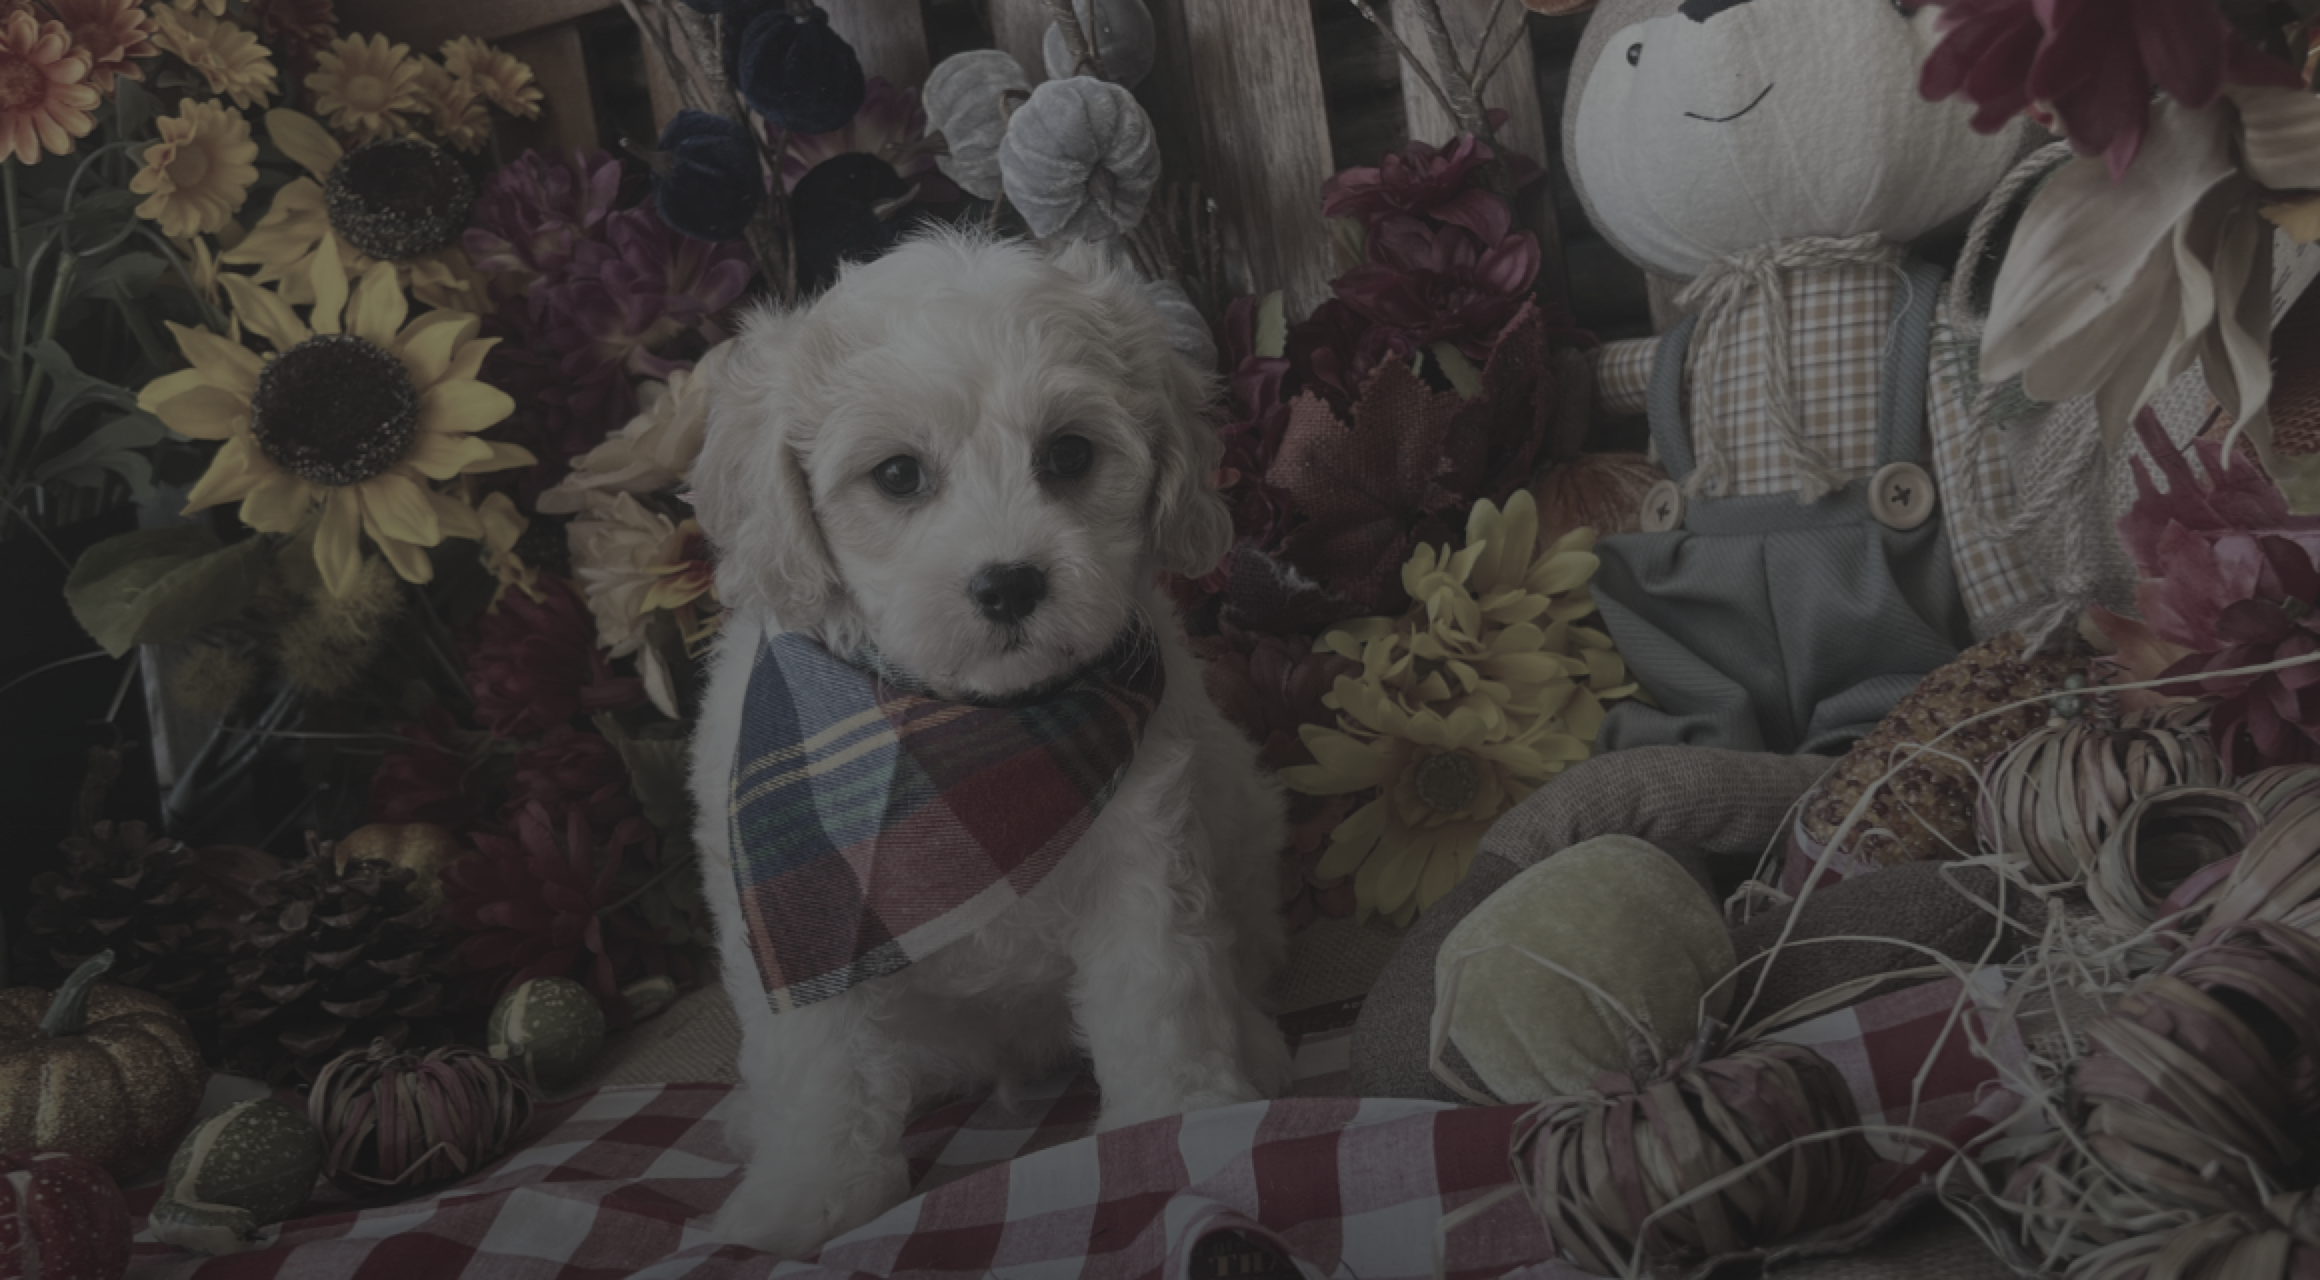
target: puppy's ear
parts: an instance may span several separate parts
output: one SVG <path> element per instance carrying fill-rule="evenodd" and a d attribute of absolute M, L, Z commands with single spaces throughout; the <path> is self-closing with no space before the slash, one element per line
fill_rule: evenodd
<path fill-rule="evenodd" d="M 783 629 L 810 627 L 821 621 L 841 581 L 813 511 L 810 486 L 799 447 L 799 433 L 810 427 L 794 403 L 784 368 L 789 333 L 799 318 L 768 306 L 751 313 L 710 381 L 708 424 L 703 450 L 691 476 L 698 518 L 717 551 L 716 579 L 724 606 L 768 609 Z"/>
<path fill-rule="evenodd" d="M 1212 482 L 1224 446 L 1211 420 L 1212 380 L 1170 349 L 1164 340 L 1149 344 L 1145 353 L 1159 390 L 1160 420 L 1155 426 L 1152 445 L 1156 467 L 1151 513 L 1154 543 L 1161 567 L 1189 577 L 1200 577 L 1213 570 L 1230 549 L 1233 532 L 1228 508 Z"/>

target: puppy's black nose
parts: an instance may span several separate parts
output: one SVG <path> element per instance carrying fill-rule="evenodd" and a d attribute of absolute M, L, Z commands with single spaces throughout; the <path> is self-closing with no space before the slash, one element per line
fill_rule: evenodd
<path fill-rule="evenodd" d="M 988 565 L 979 570 L 970 581 L 969 590 L 983 616 L 996 623 L 1010 625 L 1020 622 L 1034 611 L 1047 593 L 1047 577 L 1039 567 L 1027 563 Z"/>

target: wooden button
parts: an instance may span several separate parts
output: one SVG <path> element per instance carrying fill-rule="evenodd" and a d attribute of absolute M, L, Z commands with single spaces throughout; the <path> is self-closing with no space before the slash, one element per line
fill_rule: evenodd
<path fill-rule="evenodd" d="M 1640 512 L 1640 528 L 1646 532 L 1666 532 L 1682 528 L 1685 512 L 1685 497 L 1680 487 L 1672 481 L 1664 480 L 1653 485 L 1644 495 Z"/>
<path fill-rule="evenodd" d="M 1914 464 L 1896 462 L 1881 469 L 1872 477 L 1870 494 L 1872 513 L 1879 522 L 1896 531 L 1915 530 L 1931 518 L 1937 504 L 1937 496 L 1933 480 L 1924 469 Z"/>

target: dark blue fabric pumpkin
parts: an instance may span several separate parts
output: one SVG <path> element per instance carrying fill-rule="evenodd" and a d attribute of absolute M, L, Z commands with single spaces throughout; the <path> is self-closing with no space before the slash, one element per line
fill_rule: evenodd
<path fill-rule="evenodd" d="M 859 112 L 866 95 L 866 79 L 856 52 L 829 26 L 826 12 L 815 6 L 802 15 L 776 9 L 751 16 L 742 39 L 735 80 L 746 103 L 774 126 L 799 134 L 829 133 L 845 126 Z"/>
<path fill-rule="evenodd" d="M 708 241 L 731 240 L 741 235 L 765 197 L 764 174 L 756 143 L 747 124 L 726 117 L 694 110 L 684 110 L 671 120 L 661 136 L 658 147 L 667 157 L 666 169 L 656 174 L 655 199 L 663 220 L 685 236 Z"/>

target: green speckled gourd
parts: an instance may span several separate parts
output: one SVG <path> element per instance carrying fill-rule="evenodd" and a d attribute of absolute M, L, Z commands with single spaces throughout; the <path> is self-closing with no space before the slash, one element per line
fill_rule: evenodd
<path fill-rule="evenodd" d="M 601 1006 L 582 984 L 564 977 L 545 977 L 528 981 L 507 994 L 496 1004 L 487 1023 L 486 1043 L 491 1056 L 508 1061 L 534 1086 L 553 1093 L 579 1080 L 602 1046 L 607 1022 Z"/>
<path fill-rule="evenodd" d="M 1722 1017 L 1733 993 L 1728 983 L 1703 1005 L 1702 996 L 1735 965 L 1734 948 L 1714 901 L 1676 860 L 1642 839 L 1609 835 L 1571 847 L 1518 874 L 1475 908 L 1444 940 L 1436 961 L 1436 1004 L 1456 995 L 1448 1023 L 1449 1037 L 1501 1102 L 1530 1102 L 1582 1092 L 1604 1071 L 1646 1071 L 1674 1057 L 1695 1038 L 1701 1016 Z M 1526 950 L 1593 984 L 1596 992 L 1532 959 Z M 1650 1045 L 1639 1044 L 1630 1017 L 1648 1034 Z"/>
<path fill-rule="evenodd" d="M 311 1194 L 323 1157 L 323 1139 L 302 1114 L 272 1099 L 255 1099 L 235 1104 L 193 1128 L 171 1159 L 161 1196 L 152 1210 L 150 1224 L 156 1240 L 212 1256 L 244 1251 L 260 1244 L 259 1228 L 289 1218 Z"/>

